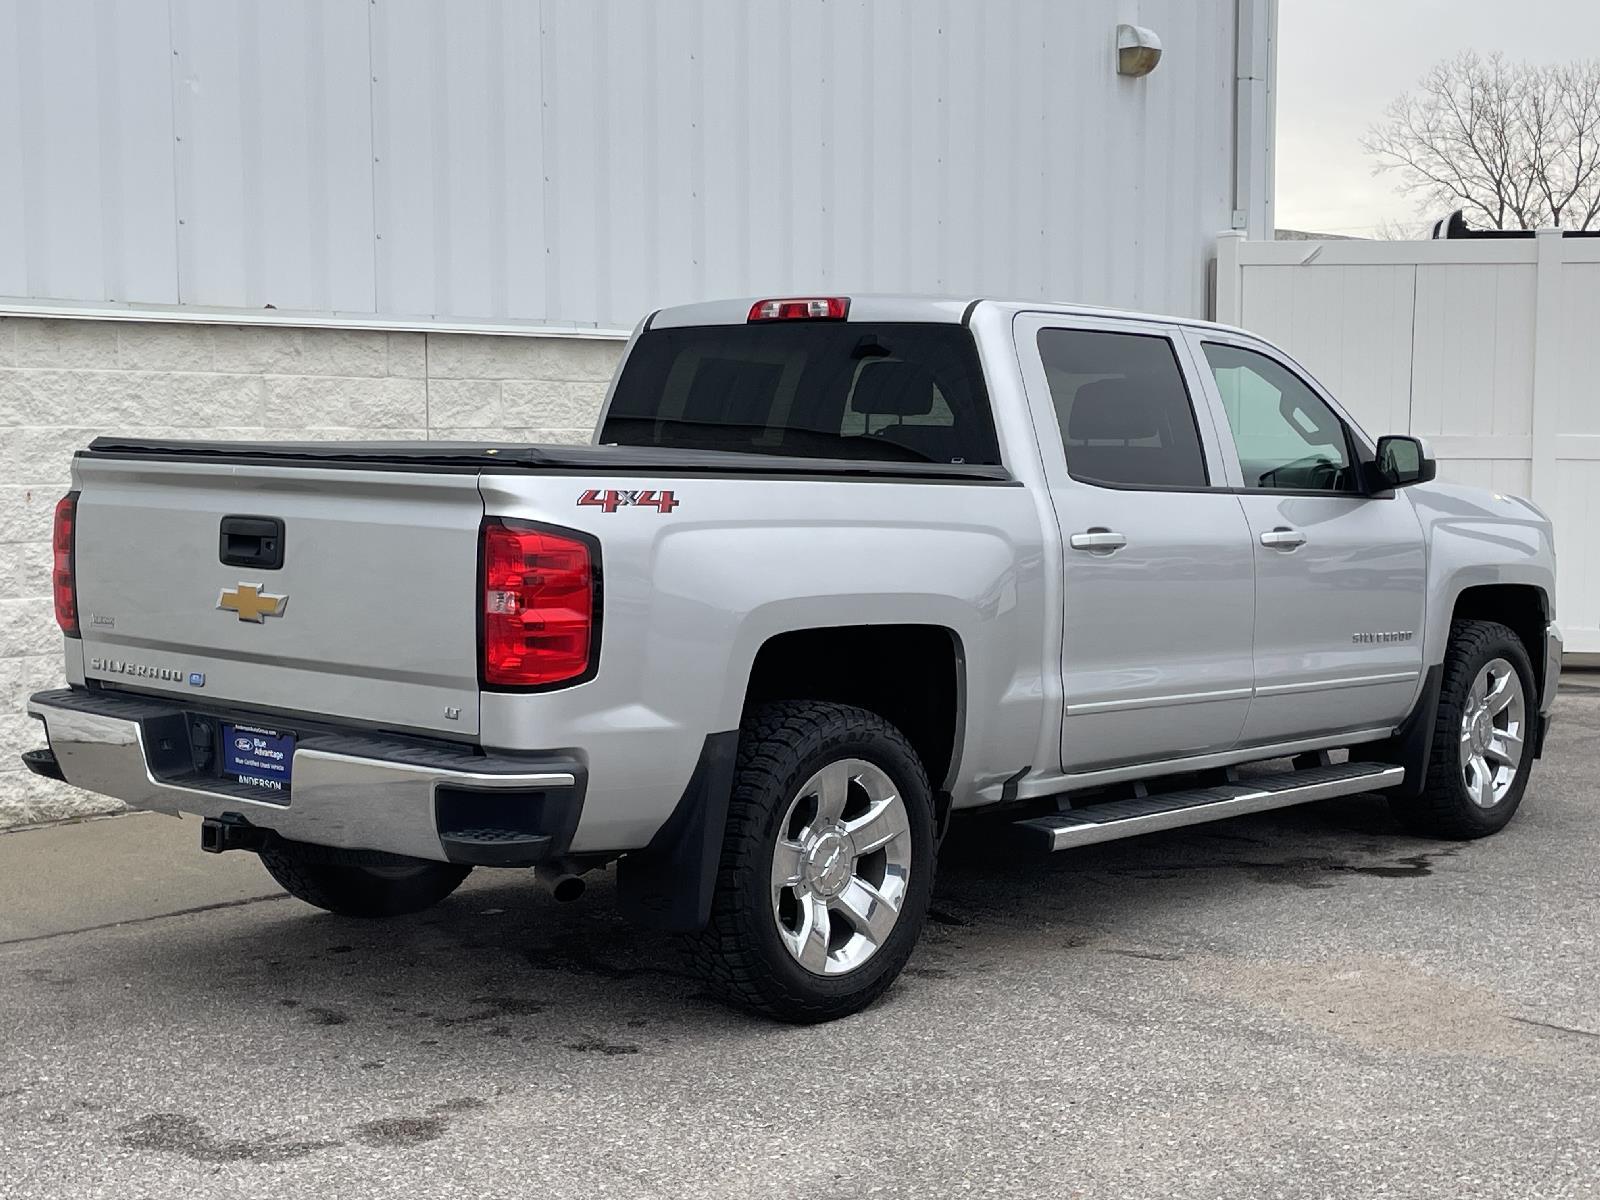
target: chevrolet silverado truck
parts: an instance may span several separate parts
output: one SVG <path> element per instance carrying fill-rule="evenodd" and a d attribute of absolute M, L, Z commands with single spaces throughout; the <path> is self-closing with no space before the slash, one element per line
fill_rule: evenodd
<path fill-rule="evenodd" d="M 614 864 L 620 905 L 641 923 L 681 934 L 709 979 L 734 1001 L 790 1022 L 829 1020 L 871 1004 L 904 967 L 927 917 L 938 846 L 953 811 L 986 809 L 1039 849 L 1058 850 L 1349 794 L 1385 792 L 1402 826 L 1433 837 L 1475 838 L 1503 828 L 1520 805 L 1544 736 L 1559 672 L 1551 524 L 1529 500 L 1438 482 L 1426 445 L 1409 435 L 1371 439 L 1303 368 L 1258 337 L 1214 324 L 1045 304 L 874 297 L 798 297 L 669 307 L 643 321 L 628 344 L 590 446 L 173 442 L 101 437 L 78 454 L 55 520 L 53 588 L 69 686 L 30 698 L 49 745 L 24 755 L 32 770 L 142 808 L 200 815 L 202 849 L 252 851 L 286 891 L 324 910 L 366 918 L 411 913 L 443 899 L 475 868 L 531 868 L 562 898 L 581 890 L 583 873 Z"/>

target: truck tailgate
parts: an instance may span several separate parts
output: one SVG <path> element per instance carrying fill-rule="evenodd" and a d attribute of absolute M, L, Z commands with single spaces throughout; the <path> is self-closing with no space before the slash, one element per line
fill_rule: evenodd
<path fill-rule="evenodd" d="M 134 689 L 247 708 L 316 714 L 397 729 L 412 728 L 467 739 L 478 733 L 477 560 L 482 505 L 475 472 L 404 464 L 353 468 L 319 464 L 290 466 L 87 456 L 77 459 L 78 501 L 75 558 L 86 677 Z M 277 567 L 246 565 L 255 531 L 270 531 L 282 521 L 282 564 Z M 229 522 L 244 535 L 225 547 L 222 523 L 229 517 L 267 518 L 267 523 Z"/>

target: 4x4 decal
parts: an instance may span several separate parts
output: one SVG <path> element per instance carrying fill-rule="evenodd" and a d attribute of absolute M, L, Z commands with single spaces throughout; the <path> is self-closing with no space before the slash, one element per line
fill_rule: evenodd
<path fill-rule="evenodd" d="M 578 506 L 597 506 L 607 513 L 613 513 L 621 506 L 652 507 L 662 514 L 667 514 L 680 504 L 672 490 L 607 490 L 587 489 L 580 496 L 577 502 Z"/>

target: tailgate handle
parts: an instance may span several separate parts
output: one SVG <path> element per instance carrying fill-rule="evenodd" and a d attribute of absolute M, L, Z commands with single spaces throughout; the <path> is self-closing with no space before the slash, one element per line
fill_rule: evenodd
<path fill-rule="evenodd" d="M 244 515 L 228 515 L 221 519 L 219 554 L 222 564 L 268 570 L 282 568 L 284 556 L 284 521 L 273 517 Z"/>

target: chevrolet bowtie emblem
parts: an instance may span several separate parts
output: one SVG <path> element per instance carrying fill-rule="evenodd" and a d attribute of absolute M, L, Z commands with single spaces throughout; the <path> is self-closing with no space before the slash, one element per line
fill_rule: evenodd
<path fill-rule="evenodd" d="M 263 592 L 261 586 L 241 583 L 235 590 L 222 589 L 216 608 L 237 613 L 239 620 L 262 623 L 267 616 L 282 616 L 288 600 L 287 595 L 275 595 Z"/>

